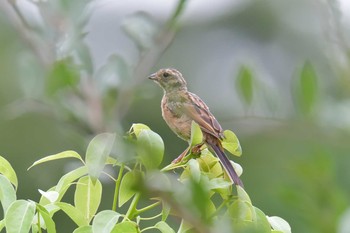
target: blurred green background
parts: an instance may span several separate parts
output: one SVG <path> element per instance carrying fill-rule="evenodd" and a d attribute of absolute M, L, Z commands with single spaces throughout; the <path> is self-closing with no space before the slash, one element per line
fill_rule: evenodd
<path fill-rule="evenodd" d="M 166 1 L 58 0 L 18 1 L 0 1 L 0 154 L 11 162 L 19 178 L 18 198 L 38 200 L 40 196 L 37 189 L 46 190 L 55 184 L 61 176 L 72 168 L 74 164 L 58 161 L 26 170 L 34 161 L 44 156 L 67 150 L 74 150 L 84 155 L 88 140 L 98 133 L 107 131 L 122 134 L 134 123 L 145 123 L 162 136 L 166 147 L 166 165 L 185 149 L 186 144 L 171 132 L 161 118 L 160 107 L 161 89 L 145 77 L 161 68 L 172 67 L 181 71 L 188 82 L 189 89 L 205 101 L 224 128 L 233 130 L 239 137 L 243 150 L 243 156 L 234 160 L 242 165 L 244 172 L 242 178 L 254 204 L 270 216 L 276 215 L 284 218 L 290 223 L 293 232 L 324 233 L 338 232 L 343 233 L 350 232 L 350 196 L 350 54 L 350 9 L 345 1 L 328 0 L 262 1 L 257 0 L 243 1 L 220 0 L 213 3 L 196 0 Z M 113 188 L 106 180 L 103 207 L 112 203 Z"/>

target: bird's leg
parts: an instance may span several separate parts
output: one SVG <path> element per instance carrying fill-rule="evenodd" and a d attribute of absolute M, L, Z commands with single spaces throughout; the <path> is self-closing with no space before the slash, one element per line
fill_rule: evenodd
<path fill-rule="evenodd" d="M 204 142 L 201 143 L 196 145 L 191 149 L 191 153 L 194 155 L 199 156 L 201 153 L 201 147 L 203 146 Z"/>
<path fill-rule="evenodd" d="M 190 148 L 190 145 L 186 150 L 181 153 L 177 158 L 172 161 L 172 163 L 176 163 L 175 164 L 181 161 L 188 152 Z"/>

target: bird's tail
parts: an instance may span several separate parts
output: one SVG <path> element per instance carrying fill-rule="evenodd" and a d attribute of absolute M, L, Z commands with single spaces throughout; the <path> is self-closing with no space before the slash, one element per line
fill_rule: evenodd
<path fill-rule="evenodd" d="M 244 186 L 241 180 L 234 169 L 234 168 L 221 147 L 218 145 L 213 143 L 207 142 L 212 150 L 214 151 L 216 155 L 219 159 L 225 170 L 229 176 L 232 182 L 237 185 L 242 186 L 240 187 L 244 188 Z"/>

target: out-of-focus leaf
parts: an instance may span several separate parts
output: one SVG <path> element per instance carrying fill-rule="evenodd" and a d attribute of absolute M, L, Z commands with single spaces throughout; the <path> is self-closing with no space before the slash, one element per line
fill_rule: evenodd
<path fill-rule="evenodd" d="M 139 228 L 135 222 L 129 222 L 125 221 L 127 222 L 122 222 L 117 224 L 111 232 L 112 233 L 140 233 L 140 232 Z"/>
<path fill-rule="evenodd" d="M 93 232 L 106 233 L 110 233 L 118 221 L 121 215 L 118 213 L 114 211 L 110 210 L 106 210 L 99 212 L 94 218 L 92 225 Z"/>
<path fill-rule="evenodd" d="M 344 212 L 340 218 L 338 226 L 338 233 L 346 233 L 350 232 L 350 208 L 348 209 Z"/>
<path fill-rule="evenodd" d="M 137 145 L 137 155 L 143 165 L 148 169 L 153 169 L 158 167 L 161 163 L 163 159 L 164 151 L 164 144 L 162 138 L 156 133 L 151 130 L 143 129 L 145 130 L 141 130 L 138 136 L 136 141 Z"/>
<path fill-rule="evenodd" d="M 120 207 L 126 203 L 136 193 L 135 186 L 139 176 L 140 176 L 139 172 L 135 171 L 129 171 L 131 172 L 127 172 L 123 177 L 120 185 L 119 198 L 119 204 L 118 202 L 119 207 Z"/>
<path fill-rule="evenodd" d="M 8 208 L 16 199 L 16 192 L 14 188 L 11 184 L 9 180 L 4 176 L 0 174 L 0 201 L 2 205 L 3 209 L 3 213 L 7 213 L 6 212 Z"/>
<path fill-rule="evenodd" d="M 157 30 L 157 26 L 155 21 L 147 14 L 143 12 L 139 12 L 137 13 L 132 15 L 125 19 L 122 26 L 123 29 L 126 33 L 136 44 L 139 48 L 140 50 L 144 50 L 150 48 L 153 44 L 154 38 L 156 34 Z"/>
<path fill-rule="evenodd" d="M 135 135 L 134 136 L 137 138 L 138 137 L 142 130 L 150 130 L 150 129 L 147 125 L 140 123 L 134 123 L 133 125 L 132 123 L 131 129 L 130 127 L 129 134 Z"/>
<path fill-rule="evenodd" d="M 77 46 L 75 46 L 78 56 L 82 64 L 81 65 L 88 74 L 92 75 L 93 73 L 93 63 L 89 47 L 86 44 L 82 42 L 78 43 L 77 42 Z"/>
<path fill-rule="evenodd" d="M 245 103 L 249 105 L 252 103 L 253 95 L 253 76 L 252 72 L 250 68 L 244 65 L 240 67 L 237 78 L 237 83 L 236 87 L 238 94 L 239 92 L 241 96 Z"/>
<path fill-rule="evenodd" d="M 2 231 L 5 226 L 4 224 L 4 220 L 0 220 L 0 231 Z"/>
<path fill-rule="evenodd" d="M 284 233 L 291 233 L 291 228 L 288 222 L 285 220 L 277 216 L 273 216 L 271 217 L 267 217 L 267 219 L 273 229 Z"/>
<path fill-rule="evenodd" d="M 233 132 L 229 130 L 225 130 L 224 133 L 225 138 L 223 139 L 222 144 L 224 148 L 232 154 L 237 156 L 241 156 L 242 154 L 242 149 L 240 145 L 239 141 L 237 137 Z"/>
<path fill-rule="evenodd" d="M 303 67 L 300 74 L 299 79 L 297 83 L 296 90 L 296 96 L 298 105 L 300 108 L 301 112 L 305 114 L 309 114 L 314 106 L 316 102 L 318 91 L 317 78 L 318 80 L 317 75 L 311 63 L 307 62 L 306 62 Z"/>
<path fill-rule="evenodd" d="M 161 221 L 157 223 L 156 223 L 155 227 L 163 233 L 175 233 L 175 232 L 166 222 L 162 221 Z"/>
<path fill-rule="evenodd" d="M 35 212 L 35 203 L 24 200 L 17 200 L 10 205 L 6 212 L 4 220 L 5 220 L 6 232 L 9 233 L 22 233 L 29 232 L 31 227 Z"/>
<path fill-rule="evenodd" d="M 271 231 L 271 227 L 268 220 L 266 215 L 259 209 L 255 207 L 254 206 L 254 210 L 256 218 L 255 220 L 254 218 L 255 227 L 260 231 L 258 232 L 265 233 L 270 233 Z"/>
<path fill-rule="evenodd" d="M 89 144 L 87 149 L 86 156 L 85 161 L 86 159 L 86 166 L 88 167 L 88 171 L 91 177 L 96 178 L 98 178 L 103 169 L 110 154 L 112 150 L 116 135 L 115 134 L 107 133 L 103 133 L 94 137 Z"/>
<path fill-rule="evenodd" d="M 37 165 L 42 163 L 59 159 L 68 158 L 74 158 L 78 159 L 84 163 L 84 162 L 81 157 L 77 152 L 73 151 L 65 151 L 60 153 L 48 156 L 45 157 L 34 162 L 28 169 L 28 170 Z"/>
<path fill-rule="evenodd" d="M 121 85 L 123 85 L 125 81 L 130 80 L 131 74 L 130 68 L 123 58 L 117 55 L 114 54 L 109 57 L 107 61 L 97 72 L 95 79 L 99 87 L 102 91 L 103 92 L 111 88 L 116 88 Z"/>
<path fill-rule="evenodd" d="M 4 157 L 0 156 L 0 174 L 4 175 L 15 187 L 16 190 L 18 186 L 18 182 L 16 174 L 14 170 L 11 165 Z"/>
<path fill-rule="evenodd" d="M 87 176 L 83 177 L 78 180 L 76 189 L 74 197 L 74 202 L 77 209 L 83 214 L 85 219 L 86 219 L 89 223 L 97 211 L 98 208 L 100 204 L 102 195 L 102 186 L 99 180 L 97 180 L 94 183 L 90 177 L 91 176 Z"/>
<path fill-rule="evenodd" d="M 73 58 L 68 57 L 68 58 L 63 59 L 58 61 L 54 63 L 52 68 L 47 78 L 46 87 L 48 94 L 52 95 L 59 91 L 68 87 L 74 87 L 78 84 L 80 77 L 79 71 L 78 67 L 74 64 Z"/>

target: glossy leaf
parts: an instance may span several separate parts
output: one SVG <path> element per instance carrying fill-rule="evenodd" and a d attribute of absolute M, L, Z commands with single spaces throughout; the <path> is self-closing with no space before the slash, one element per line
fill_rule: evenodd
<path fill-rule="evenodd" d="M 232 154 L 237 156 L 241 156 L 242 154 L 242 150 L 239 141 L 237 137 L 233 132 L 229 130 L 225 130 L 224 133 L 225 138 L 223 139 L 222 144 L 224 148 Z"/>
<path fill-rule="evenodd" d="M 155 227 L 163 233 L 175 233 L 175 232 L 166 222 L 162 221 L 161 221 L 157 223 L 156 223 Z"/>
<path fill-rule="evenodd" d="M 118 205 L 119 207 L 123 206 L 126 202 L 132 198 L 132 196 L 136 194 L 135 185 L 140 175 L 137 171 L 128 171 L 123 177 L 120 186 L 119 197 L 119 201 Z"/>
<path fill-rule="evenodd" d="M 4 175 L 15 187 L 15 189 L 17 189 L 18 183 L 17 177 L 15 172 L 11 165 L 4 157 L 0 156 L 0 174 Z"/>
<path fill-rule="evenodd" d="M 251 69 L 246 66 L 241 66 L 241 67 L 238 73 L 237 80 L 237 86 L 236 86 L 238 90 L 237 90 L 241 95 L 246 104 L 250 105 L 252 103 L 253 95 L 253 75 Z"/>
<path fill-rule="evenodd" d="M 164 149 L 164 144 L 162 138 L 156 133 L 151 130 L 143 129 L 145 130 L 141 130 L 137 138 L 137 153 L 138 157 L 144 166 L 148 169 L 153 169 L 158 167 L 161 163 L 163 159 Z"/>
<path fill-rule="evenodd" d="M 60 203 L 55 203 L 56 207 L 57 206 L 68 215 L 68 217 L 74 221 L 79 227 L 82 226 L 86 226 L 90 224 L 82 212 L 77 208 L 70 204 L 62 202 L 58 202 Z"/>
<path fill-rule="evenodd" d="M 73 233 L 93 233 L 92 226 L 82 226 L 78 228 L 73 231 Z"/>
<path fill-rule="evenodd" d="M 81 157 L 77 152 L 69 150 L 70 151 L 66 151 L 59 153 L 53 155 L 47 156 L 34 162 L 28 169 L 28 170 L 37 165 L 42 163 L 51 161 L 60 159 L 69 158 L 74 158 L 78 159 L 82 162 L 84 163 Z"/>
<path fill-rule="evenodd" d="M 120 214 L 114 211 L 110 210 L 106 210 L 99 212 L 95 217 L 92 224 L 93 233 L 94 232 L 105 233 L 110 233 L 118 221 L 121 216 Z"/>
<path fill-rule="evenodd" d="M 10 205 L 6 213 L 4 218 L 5 222 L 6 230 L 7 233 L 28 233 L 31 227 L 32 222 L 35 214 L 35 204 L 32 202 L 27 201 L 23 200 L 17 200 Z"/>
<path fill-rule="evenodd" d="M 82 213 L 87 222 L 90 222 L 92 218 L 95 214 L 96 213 L 101 201 L 102 191 L 102 186 L 99 180 L 96 180 L 96 182 L 93 182 L 91 178 L 88 176 L 84 176 L 86 177 L 83 177 L 78 180 L 74 198 L 75 207 Z"/>
<path fill-rule="evenodd" d="M 194 121 L 192 121 L 191 126 L 191 134 L 190 145 L 193 146 L 197 145 L 203 142 L 203 135 L 199 125 Z"/>
<path fill-rule="evenodd" d="M 130 222 L 126 221 L 124 222 L 118 223 L 111 232 L 112 233 L 140 233 L 140 231 L 136 223 L 134 222 Z"/>
<path fill-rule="evenodd" d="M 46 227 L 47 233 L 56 233 L 56 228 L 55 223 L 49 213 L 44 207 L 38 204 L 36 206 L 38 212 L 44 221 Z"/>
<path fill-rule="evenodd" d="M 94 137 L 89 144 L 87 149 L 86 156 L 85 161 L 86 159 L 86 166 L 88 167 L 88 171 L 91 177 L 94 178 L 98 178 L 103 169 L 110 154 L 112 150 L 116 135 L 115 134 L 107 133 L 103 133 Z"/>
<path fill-rule="evenodd" d="M 6 213 L 7 210 L 10 205 L 15 201 L 16 201 L 16 192 L 14 188 L 8 179 L 4 176 L 0 174 L 0 201 L 3 208 L 3 213 Z"/>
<path fill-rule="evenodd" d="M 267 219 L 273 229 L 284 233 L 291 233 L 291 228 L 287 221 L 277 216 L 270 216 L 272 217 L 267 217 Z"/>

